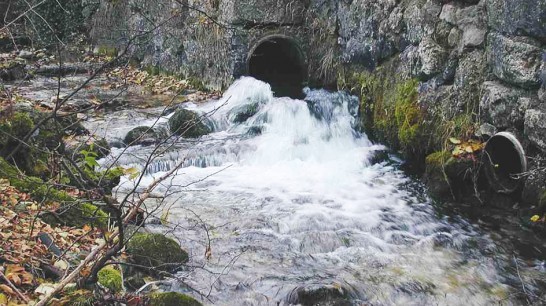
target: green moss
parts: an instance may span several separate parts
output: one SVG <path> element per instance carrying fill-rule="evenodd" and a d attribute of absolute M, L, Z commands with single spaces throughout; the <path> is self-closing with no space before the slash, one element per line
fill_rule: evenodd
<path fill-rule="evenodd" d="M 52 224 L 56 224 L 61 223 L 69 226 L 82 227 L 85 225 L 91 225 L 100 228 L 105 229 L 108 227 L 109 215 L 98 207 L 90 203 L 80 203 L 77 202 L 73 203 L 67 203 L 62 205 L 56 212 L 58 219 L 49 215 L 45 215 L 42 219 L 47 223 Z"/>
<path fill-rule="evenodd" d="M 451 158 L 452 158 L 452 154 L 450 152 L 446 151 L 440 151 L 429 154 L 426 158 L 426 162 L 427 168 L 430 167 L 436 169 L 440 169 L 445 165 L 446 165 Z"/>
<path fill-rule="evenodd" d="M 131 256 L 131 260 L 137 264 L 155 270 L 159 271 L 174 272 L 180 265 L 185 264 L 188 260 L 188 253 L 182 250 L 177 242 L 161 234 L 136 233 L 127 244 L 127 253 Z"/>
<path fill-rule="evenodd" d="M 98 277 L 98 283 L 107 288 L 111 291 L 116 293 L 122 291 L 122 278 L 121 273 L 117 270 L 111 267 L 105 267 L 99 271 L 97 275 Z"/>
<path fill-rule="evenodd" d="M 0 178 L 4 178 L 9 180 L 11 185 L 21 191 L 29 193 L 36 201 L 55 202 L 65 202 L 74 201 L 74 199 L 65 192 L 54 188 L 54 187 L 43 182 L 40 178 L 24 175 L 13 166 L 0 157 Z"/>
<path fill-rule="evenodd" d="M 150 296 L 150 305 L 159 306 L 201 306 L 202 304 L 190 296 L 175 292 L 166 292 L 164 293 L 155 293 Z"/>

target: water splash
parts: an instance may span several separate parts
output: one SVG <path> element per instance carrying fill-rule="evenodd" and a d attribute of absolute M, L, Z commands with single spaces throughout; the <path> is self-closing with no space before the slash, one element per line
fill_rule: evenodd
<path fill-rule="evenodd" d="M 171 221 L 184 229 L 176 232 L 181 244 L 192 253 L 192 265 L 207 267 L 180 273 L 192 287 L 210 293 L 209 298 L 217 305 L 275 305 L 289 302 L 296 288 L 336 284 L 349 291 L 355 304 L 367 302 L 388 305 L 484 305 L 498 301 L 507 291 L 493 258 L 485 258 L 468 246 L 476 244 L 494 251 L 494 245 L 463 221 L 451 223 L 437 217 L 421 187 L 397 169 L 395 163 L 370 164 L 370 159 L 376 151 L 384 149 L 355 130 L 358 99 L 343 92 L 333 93 L 322 90 L 306 90 L 306 100 L 274 97 L 268 84 L 249 78 L 242 78 L 234 83 L 220 100 L 198 105 L 186 105 L 189 109 L 208 114 L 215 131 L 197 142 L 180 144 L 146 170 L 148 174 L 142 184 L 147 183 L 184 158 L 185 166 L 162 191 L 175 189 L 176 195 L 169 198 Z M 208 234 L 212 236 L 213 259 L 208 261 L 204 257 L 207 236 L 201 227 L 196 227 L 196 214 L 211 229 Z M 139 165 L 139 156 L 147 154 L 149 149 L 137 148 L 119 159 L 123 165 Z M 133 186 L 133 181 L 123 180 L 119 190 Z M 210 271 L 225 275 L 219 278 Z"/>

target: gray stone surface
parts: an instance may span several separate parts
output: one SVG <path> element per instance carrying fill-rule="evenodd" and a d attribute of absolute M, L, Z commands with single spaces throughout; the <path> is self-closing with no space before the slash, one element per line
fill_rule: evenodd
<path fill-rule="evenodd" d="M 486 4 L 488 23 L 489 26 L 498 32 L 515 35 L 523 35 L 538 38 L 543 40 L 546 39 L 546 1 L 542 0 L 484 0 Z"/>
<path fill-rule="evenodd" d="M 526 94 L 523 90 L 507 87 L 497 82 L 485 82 L 483 90 L 484 94 L 480 103 L 480 107 L 484 115 L 485 121 L 492 124 L 498 128 L 503 129 L 514 127 L 518 128 L 523 127 L 524 117 L 525 116 L 527 100 L 519 98 L 526 95 Z"/>
<path fill-rule="evenodd" d="M 530 109 L 525 112 L 525 127 L 524 131 L 525 135 L 530 141 L 533 144 L 544 152 L 546 152 L 546 111 L 538 109 Z"/>
<path fill-rule="evenodd" d="M 524 87 L 531 88 L 540 86 L 540 77 L 542 61 L 542 50 L 535 45 L 531 44 L 532 41 L 524 38 L 511 38 L 503 36 L 497 33 L 491 33 L 488 37 L 489 50 L 488 54 L 491 59 L 493 73 L 500 79 L 508 83 Z"/>

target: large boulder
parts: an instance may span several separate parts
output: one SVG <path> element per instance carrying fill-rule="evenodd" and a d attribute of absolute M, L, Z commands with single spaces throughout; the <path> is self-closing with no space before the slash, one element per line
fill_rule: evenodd
<path fill-rule="evenodd" d="M 540 85 L 540 77 L 543 52 L 537 43 L 527 38 L 521 37 L 513 37 L 511 38 L 503 36 L 498 33 L 490 33 L 488 36 L 488 49 L 493 69 L 493 73 L 500 79 L 508 83 L 527 88 L 538 88 Z"/>
<path fill-rule="evenodd" d="M 169 125 L 171 133 L 182 136 L 188 138 L 197 138 L 201 136 L 205 135 L 211 132 L 211 130 L 203 121 L 205 119 L 198 114 L 192 111 L 185 109 L 179 109 L 173 114 L 169 120 Z"/>
<path fill-rule="evenodd" d="M 511 128 L 515 127 L 519 129 L 523 128 L 524 118 L 527 109 L 531 106 L 532 102 L 524 96 L 528 94 L 520 89 L 505 86 L 498 82 L 485 82 L 483 85 L 483 95 L 480 104 L 482 115 L 484 120 L 492 124 L 498 128 L 503 129 Z"/>
<path fill-rule="evenodd" d="M 524 1 L 506 0 L 485 0 L 488 20 L 488 25 L 499 32 L 515 35 L 526 35 L 544 40 L 546 37 L 546 1 L 542 0 L 528 0 Z"/>
<path fill-rule="evenodd" d="M 182 249 L 176 241 L 161 234 L 141 233 L 136 233 L 129 241 L 127 244 L 127 253 L 130 257 L 130 261 L 144 268 L 145 270 L 154 274 L 158 271 L 173 273 L 182 265 L 188 261 L 188 253 Z"/>

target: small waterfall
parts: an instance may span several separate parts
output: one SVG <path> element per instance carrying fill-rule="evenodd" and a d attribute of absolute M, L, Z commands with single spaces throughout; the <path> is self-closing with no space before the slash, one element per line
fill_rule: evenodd
<path fill-rule="evenodd" d="M 494 250 L 494 244 L 465 221 L 449 222 L 437 216 L 421 186 L 398 170 L 395 162 L 369 164 L 374 152 L 385 147 L 372 143 L 365 135 L 356 131 L 358 107 L 358 99 L 346 93 L 306 89 L 304 100 L 274 97 L 269 84 L 247 77 L 236 81 L 219 100 L 201 104 L 186 104 L 186 108 L 208 114 L 214 132 L 196 141 L 180 141 L 145 170 L 147 175 L 141 184 L 145 185 L 183 160 L 184 168 L 156 192 L 176 194 L 167 198 L 170 221 L 179 225 L 176 233 L 183 246 L 192 252 L 191 264 L 207 268 L 181 272 L 181 276 L 194 289 L 210 291 L 210 299 L 217 305 L 281 305 L 294 298 L 294 293 L 302 288 L 340 284 L 349 289 L 354 304 L 365 303 L 387 305 L 486 305 L 500 300 L 493 292 L 507 292 L 493 257 L 484 257 L 469 245 L 480 245 L 482 249 Z M 120 164 L 142 167 L 142 162 L 151 149 L 136 147 L 125 152 L 119 159 Z M 213 258 L 208 260 L 204 258 L 207 236 L 211 239 Z M 132 187 L 133 181 L 125 178 L 120 185 L 119 190 Z M 195 224 L 196 216 L 210 229 L 206 233 Z M 112 158 L 117 158 L 121 150 L 112 153 Z"/>

